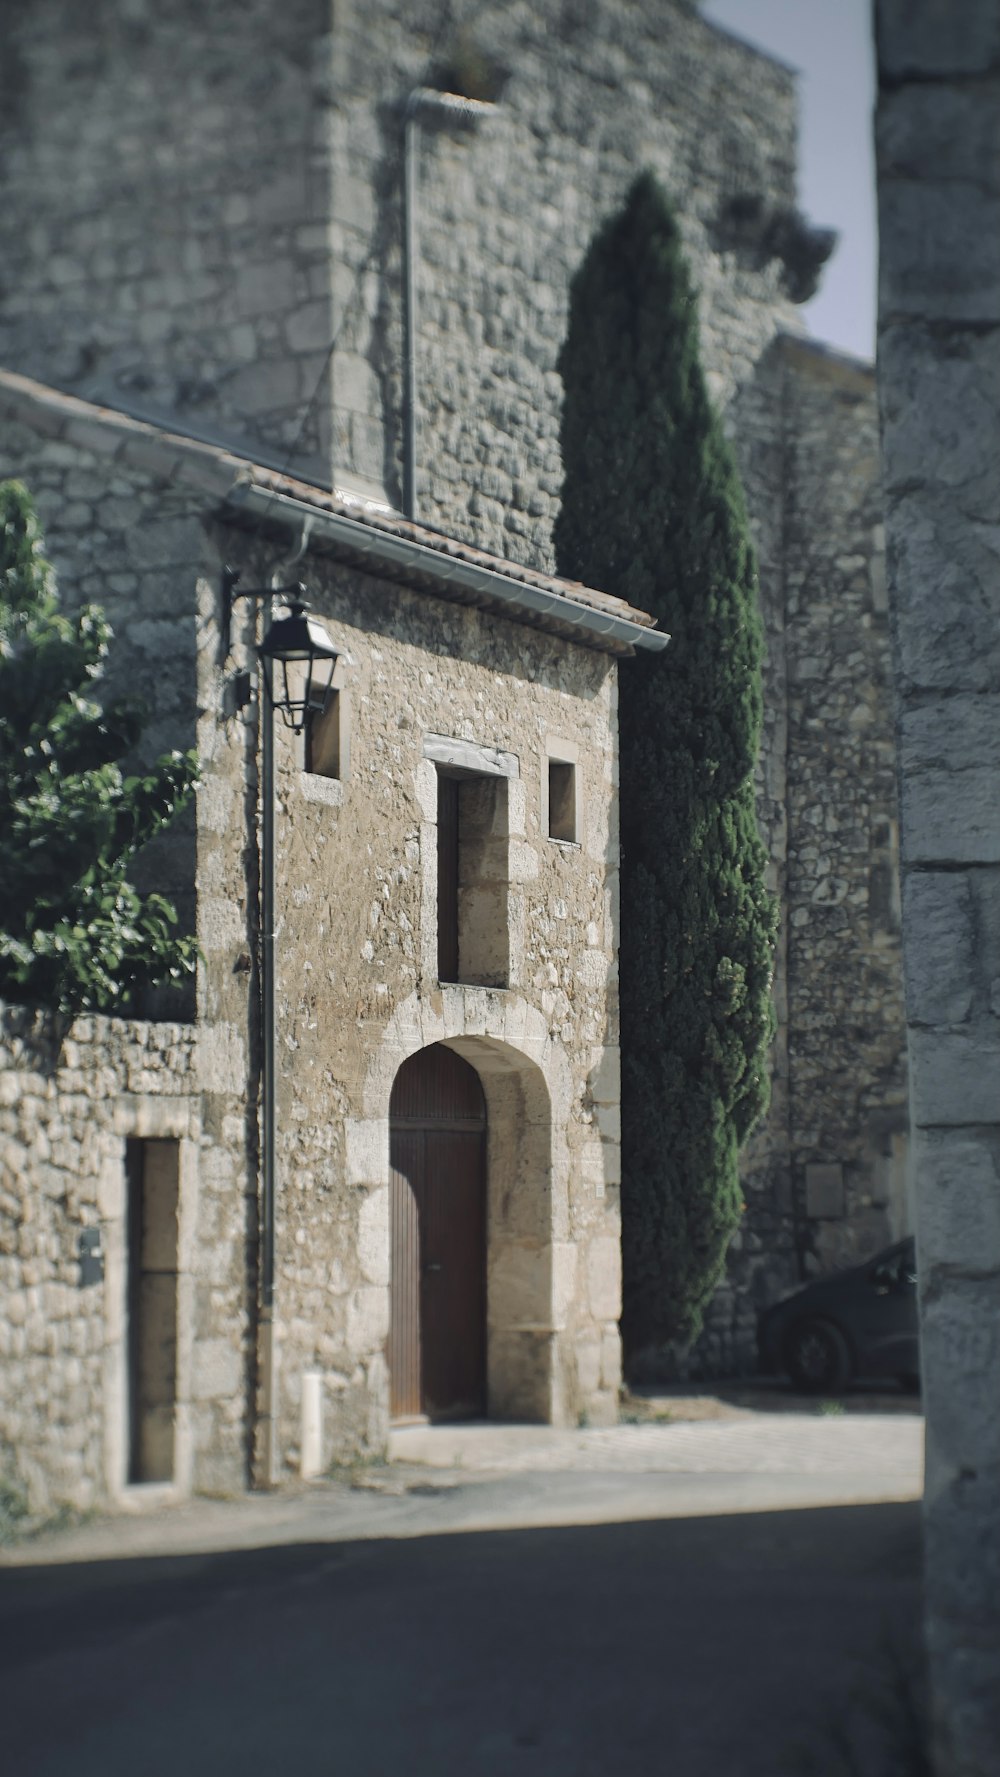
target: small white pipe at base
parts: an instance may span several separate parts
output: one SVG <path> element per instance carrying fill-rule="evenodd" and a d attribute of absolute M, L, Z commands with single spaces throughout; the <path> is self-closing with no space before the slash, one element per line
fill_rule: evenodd
<path fill-rule="evenodd" d="M 313 1478 L 322 1472 L 322 1374 L 317 1370 L 304 1371 L 302 1376 L 300 1473 L 303 1480 Z"/>

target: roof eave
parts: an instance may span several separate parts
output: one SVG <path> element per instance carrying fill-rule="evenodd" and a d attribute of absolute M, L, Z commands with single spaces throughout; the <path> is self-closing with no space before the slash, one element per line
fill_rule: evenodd
<path fill-rule="evenodd" d="M 447 597 L 463 595 L 468 602 L 504 607 L 514 616 L 544 626 L 551 624 L 572 629 L 585 644 L 620 656 L 640 649 L 657 653 L 669 644 L 669 635 L 617 614 L 581 603 L 569 596 L 509 576 L 346 515 L 332 512 L 295 497 L 244 479 L 227 491 L 226 504 L 231 508 L 324 541 L 336 553 L 359 564 L 389 569 L 397 576 L 429 581 Z"/>

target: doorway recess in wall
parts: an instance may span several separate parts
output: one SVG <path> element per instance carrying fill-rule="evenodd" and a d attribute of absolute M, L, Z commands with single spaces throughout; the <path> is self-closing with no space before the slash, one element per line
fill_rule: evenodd
<path fill-rule="evenodd" d="M 127 1279 L 129 1444 L 129 1483 L 165 1482 L 174 1479 L 177 1371 L 178 1224 L 180 1143 L 175 1139 L 129 1139 L 126 1144 L 128 1262 Z"/>

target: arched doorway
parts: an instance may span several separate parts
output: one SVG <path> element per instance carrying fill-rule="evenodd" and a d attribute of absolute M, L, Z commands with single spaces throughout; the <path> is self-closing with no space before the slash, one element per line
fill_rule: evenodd
<path fill-rule="evenodd" d="M 397 1419 L 425 1415 L 434 1420 L 482 1415 L 486 1404 L 486 1103 L 477 1071 L 452 1050 L 436 1043 L 408 1058 L 396 1074 L 390 1101 L 391 1241 L 391 1289 L 389 1359 L 392 1416 Z"/>

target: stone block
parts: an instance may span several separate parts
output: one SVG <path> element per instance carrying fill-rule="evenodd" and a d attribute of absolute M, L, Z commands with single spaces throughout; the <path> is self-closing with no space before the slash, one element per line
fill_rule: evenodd
<path fill-rule="evenodd" d="M 381 1350 L 389 1331 L 389 1288 L 371 1286 L 355 1290 L 348 1299 L 347 1306 L 346 1337 L 351 1358 L 355 1361 Z"/>
<path fill-rule="evenodd" d="M 589 1242 L 586 1254 L 586 1268 L 589 1304 L 591 1313 L 596 1320 L 604 1322 L 616 1322 L 621 1314 L 621 1257 L 620 1244 L 617 1240 L 600 1237 Z"/>
<path fill-rule="evenodd" d="M 1000 1743 L 1000 1691 L 997 1684 L 996 1637 L 989 1630 L 981 1636 L 970 1634 L 962 1619 L 936 1610 L 933 1589 L 927 1619 L 927 1639 L 938 1698 L 947 1699 L 947 1724 L 942 1723 L 939 1757 L 948 1759 L 947 1767 L 939 1763 L 937 1769 L 970 1777 L 993 1777 L 997 1747 Z"/>
<path fill-rule="evenodd" d="M 607 1105 L 617 1105 L 620 1101 L 620 1048 L 616 1045 L 608 1044 L 594 1051 L 588 1080 L 591 1096 L 596 1104 Z"/>
<path fill-rule="evenodd" d="M 927 1417 L 927 1498 L 930 1505 L 957 1477 L 992 1472 L 1000 1474 L 1000 1400 L 996 1387 L 997 1364 L 1000 1359 L 1000 1269 L 989 1276 L 959 1277 L 953 1272 L 923 1269 L 921 1279 L 922 1310 L 921 1331 L 925 1409 Z"/>
<path fill-rule="evenodd" d="M 299 376 L 296 360 L 285 358 L 259 359 L 239 370 L 227 381 L 227 395 L 249 414 L 266 414 L 276 410 L 295 406 L 299 400 Z"/>
<path fill-rule="evenodd" d="M 996 797 L 996 778 L 989 769 L 980 769 L 957 774 L 931 772 L 917 780 L 912 777 L 902 779 L 902 855 L 905 863 L 938 865 L 950 860 L 964 864 L 1000 862 L 1000 804 Z"/>
<path fill-rule="evenodd" d="M 997 195 L 967 183 L 892 178 L 883 182 L 880 194 L 880 228 L 894 237 L 894 253 L 883 262 L 880 275 L 880 301 L 884 312 L 897 317 L 908 314 L 941 321 L 990 322 L 995 313 L 997 284 L 1000 279 L 1000 250 L 998 244 L 1000 205 Z"/>
<path fill-rule="evenodd" d="M 995 693 L 961 691 L 951 696 L 940 696 L 903 709 L 900 723 L 900 761 L 904 772 L 919 773 L 930 770 L 959 773 L 979 768 L 1000 769 L 1000 696 Z"/>
<path fill-rule="evenodd" d="M 554 1326 L 559 1327 L 565 1326 L 575 1303 L 577 1288 L 577 1248 L 573 1243 L 561 1242 L 554 1245 L 552 1251 L 552 1317 Z"/>
<path fill-rule="evenodd" d="M 988 86 L 915 83 L 881 94 L 876 133 L 883 188 L 900 178 L 939 183 L 936 196 L 953 190 L 957 181 L 974 185 L 981 191 L 1000 177 L 1000 163 L 996 147 L 996 105 L 993 91 Z M 963 212 L 964 200 L 958 193 L 957 213 Z"/>
<path fill-rule="evenodd" d="M 247 318 L 263 315 L 283 315 L 295 304 L 296 282 L 294 267 L 285 259 L 278 257 L 271 260 L 251 264 L 243 263 L 236 293 L 236 307 L 239 314 Z"/>
<path fill-rule="evenodd" d="M 358 1225 L 357 1258 L 361 1273 L 367 1283 L 388 1287 L 390 1280 L 390 1225 L 389 1192 L 387 1187 L 381 1187 L 366 1194 L 360 1205 Z"/>
<path fill-rule="evenodd" d="M 207 1024 L 199 1026 L 197 1043 L 199 1083 L 204 1091 L 212 1092 L 242 1094 L 246 1091 L 247 1061 L 245 1037 L 237 1026 L 225 1023 Z"/>
<path fill-rule="evenodd" d="M 899 619 L 896 636 L 903 679 L 919 689 L 989 690 L 1000 674 L 1000 523 L 963 524 L 947 502 L 919 494 L 897 501 L 891 520 L 890 555 L 893 568 L 894 600 Z"/>
<path fill-rule="evenodd" d="M 549 1420 L 552 1409 L 552 1333 L 545 1329 L 511 1331 L 491 1330 L 488 1345 L 488 1389 L 491 1412 L 495 1417 L 531 1423 L 543 1423 Z"/>
<path fill-rule="evenodd" d="M 601 1375 L 601 1344 L 600 1339 L 591 1335 L 585 1335 L 578 1338 L 575 1343 L 578 1401 L 585 1412 L 587 1401 L 599 1391 Z"/>
<path fill-rule="evenodd" d="M 1000 359 L 994 333 L 966 335 L 961 326 L 941 337 L 918 325 L 895 321 L 883 327 L 879 342 L 886 491 L 889 496 L 929 487 L 944 492 L 965 517 L 994 523 L 996 516 L 995 416 L 1000 406 Z M 912 423 L 915 412 L 921 416 L 919 426 Z"/>
<path fill-rule="evenodd" d="M 916 1029 L 910 1032 L 909 1050 L 912 1115 L 915 1127 L 956 1127 L 964 1124 L 995 1125 L 1000 1121 L 1000 1039 L 983 1033 L 927 1031 Z"/>
<path fill-rule="evenodd" d="M 367 360 L 359 355 L 340 350 L 334 357 L 332 363 L 332 395 L 335 406 L 339 409 L 346 409 L 376 416 L 380 413 L 381 404 L 376 375 Z"/>
<path fill-rule="evenodd" d="M 239 905 L 229 898 L 202 896 L 199 901 L 198 935 L 199 945 L 206 955 L 234 956 L 247 947 L 248 941 L 246 917 Z"/>
<path fill-rule="evenodd" d="M 622 1382 L 622 1352 L 621 1339 L 617 1326 L 605 1329 L 602 1337 L 601 1380 L 602 1388 L 613 1392 L 616 1398 Z"/>
<path fill-rule="evenodd" d="M 876 13 L 877 46 L 880 76 L 892 85 L 911 77 L 929 77 L 938 83 L 949 75 L 984 74 L 1000 60 L 1000 14 L 992 5 L 956 6 L 953 0 L 877 0 Z"/>
<path fill-rule="evenodd" d="M 838 1219 L 844 1216 L 846 1207 L 845 1200 L 844 1169 L 841 1163 L 816 1163 L 805 1166 L 805 1187 L 806 1213 L 808 1217 L 818 1219 Z"/>
<path fill-rule="evenodd" d="M 919 1217 L 921 1266 L 947 1265 L 970 1272 L 988 1268 L 1000 1268 L 1000 1134 L 954 1130 L 916 1131 L 913 1154 Z"/>
<path fill-rule="evenodd" d="M 345 1182 L 349 1185 L 378 1185 L 388 1177 L 389 1136 L 388 1120 L 384 1118 L 344 1118 L 345 1153 Z"/>
<path fill-rule="evenodd" d="M 967 876 L 950 872 L 909 872 L 904 889 L 904 925 L 907 1016 L 912 1023 L 929 1025 L 958 1024 L 966 1020 L 972 1007 L 975 987 L 973 904 Z"/>
<path fill-rule="evenodd" d="M 193 1356 L 192 1397 L 195 1401 L 224 1399 L 243 1394 L 243 1365 L 238 1335 L 235 1331 L 232 1339 L 216 1338 L 202 1339 L 195 1342 Z"/>
<path fill-rule="evenodd" d="M 620 1145 L 621 1139 L 621 1113 L 620 1106 L 616 1103 L 597 1104 L 595 1114 L 597 1123 L 602 1139 L 612 1144 Z"/>
<path fill-rule="evenodd" d="M 334 331 L 329 301 L 316 299 L 293 311 L 288 317 L 286 324 L 286 335 L 290 348 L 297 353 L 303 352 L 324 351 L 329 345 Z"/>
<path fill-rule="evenodd" d="M 491 1328 L 549 1327 L 551 1323 L 553 1280 L 551 1259 L 547 1250 L 537 1245 L 506 1243 L 495 1247 L 489 1257 L 488 1276 L 488 1315 Z"/>

